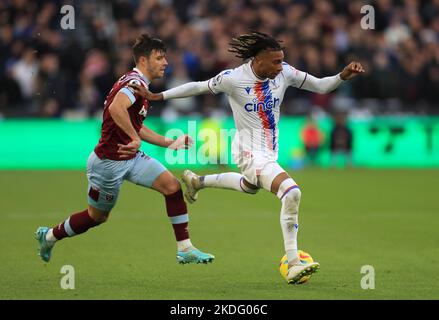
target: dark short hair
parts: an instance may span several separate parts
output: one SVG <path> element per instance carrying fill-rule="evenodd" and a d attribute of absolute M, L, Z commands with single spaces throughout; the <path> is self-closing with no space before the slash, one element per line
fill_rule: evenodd
<path fill-rule="evenodd" d="M 132 49 L 134 60 L 137 64 L 139 57 L 144 56 L 149 57 L 152 52 L 154 50 L 165 53 L 166 52 L 166 48 L 164 44 L 160 39 L 152 37 L 147 34 L 143 34 L 138 37 L 137 38 L 132 48 Z"/>

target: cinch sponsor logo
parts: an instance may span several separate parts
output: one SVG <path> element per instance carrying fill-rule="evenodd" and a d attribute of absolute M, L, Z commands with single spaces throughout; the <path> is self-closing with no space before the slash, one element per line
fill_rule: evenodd
<path fill-rule="evenodd" d="M 248 112 L 259 112 L 260 110 L 264 111 L 269 110 L 274 108 L 278 105 L 280 100 L 279 98 L 275 98 L 274 100 L 268 100 L 267 102 L 263 101 L 261 101 L 254 103 L 248 103 L 244 105 L 245 110 Z"/>

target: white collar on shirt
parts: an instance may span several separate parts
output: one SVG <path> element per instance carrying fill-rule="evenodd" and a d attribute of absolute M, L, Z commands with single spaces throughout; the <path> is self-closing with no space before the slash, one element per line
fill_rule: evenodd
<path fill-rule="evenodd" d="M 142 78 L 143 78 L 147 85 L 151 84 L 150 83 L 150 82 L 146 76 L 137 68 L 133 68 L 133 70 L 140 74 Z"/>

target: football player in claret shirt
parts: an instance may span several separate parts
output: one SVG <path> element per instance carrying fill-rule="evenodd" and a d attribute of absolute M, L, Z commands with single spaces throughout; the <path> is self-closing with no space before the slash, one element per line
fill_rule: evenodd
<path fill-rule="evenodd" d="M 289 268 L 287 279 L 288 283 L 298 283 L 302 277 L 314 273 L 320 267 L 317 262 L 302 264 L 298 256 L 297 234 L 298 230 L 298 210 L 301 197 L 301 192 L 297 184 L 278 163 L 279 134 L 278 125 L 282 102 L 286 88 L 293 87 L 319 93 L 327 93 L 335 89 L 344 81 L 352 78 L 365 71 L 359 62 L 352 62 L 336 75 L 322 78 L 318 78 L 296 69 L 284 61 L 283 49 L 279 42 L 269 35 L 258 32 L 252 32 L 232 39 L 229 50 L 245 61 L 242 65 L 234 69 L 225 70 L 209 80 L 189 83 L 155 94 L 144 88 L 134 86 L 136 92 L 152 101 L 182 98 L 207 93 L 225 93 L 232 110 L 237 131 L 232 146 L 232 155 L 241 173 L 231 172 L 201 176 L 187 170 L 183 174 L 183 181 L 187 187 L 185 194 L 187 201 L 192 202 L 197 201 L 198 191 L 204 188 L 219 188 L 230 189 L 250 194 L 254 194 L 261 188 L 274 193 L 281 201 L 280 221 Z"/>
<path fill-rule="evenodd" d="M 116 82 L 105 100 L 101 136 L 99 142 L 89 157 L 87 163 L 88 195 L 88 208 L 71 216 L 53 228 L 39 227 L 36 233 L 36 238 L 39 244 L 39 254 L 44 261 L 49 262 L 52 250 L 56 242 L 64 238 L 78 235 L 106 221 L 117 200 L 120 188 L 124 180 L 158 191 L 164 195 L 167 213 L 173 228 L 177 242 L 177 262 L 182 263 L 206 263 L 214 261 L 214 256 L 202 252 L 193 246 L 189 238 L 188 223 L 188 213 L 179 181 L 158 161 L 139 150 L 142 140 L 152 144 L 167 148 L 177 149 L 188 148 L 192 145 L 192 140 L 187 134 L 173 140 L 156 133 L 143 124 L 150 104 L 130 86 L 134 84 L 147 88 L 151 80 L 163 77 L 167 65 L 166 54 L 166 48 L 161 40 L 144 34 L 137 38 L 132 50 L 136 67 L 124 75 Z"/>

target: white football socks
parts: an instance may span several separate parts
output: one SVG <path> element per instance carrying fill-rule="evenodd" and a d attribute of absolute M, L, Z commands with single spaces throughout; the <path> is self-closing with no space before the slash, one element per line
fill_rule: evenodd
<path fill-rule="evenodd" d="M 53 228 L 50 228 L 46 234 L 46 241 L 52 242 L 56 242 L 57 240 L 55 236 L 53 234 Z"/>
<path fill-rule="evenodd" d="M 289 265 L 299 264 L 298 251 L 297 239 L 298 229 L 298 213 L 296 210 L 295 212 L 291 211 L 291 206 L 287 204 L 283 198 L 280 218 L 280 222 L 284 240 L 285 251 L 288 259 Z"/>
<path fill-rule="evenodd" d="M 297 237 L 299 225 L 298 222 L 298 211 L 300 202 L 301 194 L 300 190 L 292 178 L 283 181 L 279 187 L 277 195 L 281 201 L 282 204 L 280 218 L 280 222 L 284 240 L 285 250 L 290 267 L 291 265 L 299 264 Z"/>
<path fill-rule="evenodd" d="M 244 177 L 240 174 L 235 172 L 229 172 L 225 173 L 208 175 L 201 177 L 201 183 L 203 187 L 209 187 L 226 189 L 230 189 L 242 192 L 246 192 L 241 187 L 243 183 L 241 180 Z"/>
<path fill-rule="evenodd" d="M 178 241 L 177 242 L 177 247 L 178 251 L 184 251 L 190 247 L 192 247 L 193 246 L 190 240 L 191 239 L 184 239 L 186 240 Z"/>

